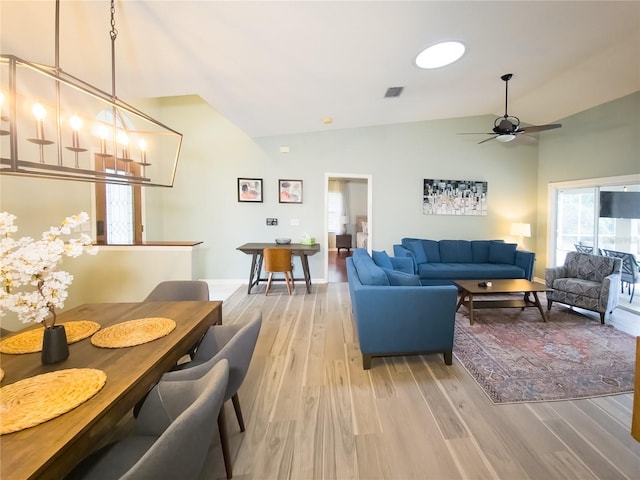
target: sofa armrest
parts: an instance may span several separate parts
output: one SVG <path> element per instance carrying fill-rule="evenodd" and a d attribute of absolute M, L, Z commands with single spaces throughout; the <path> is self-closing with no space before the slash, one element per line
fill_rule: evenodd
<path fill-rule="evenodd" d="M 409 274 L 415 274 L 414 267 L 414 263 L 412 258 L 404 257 L 390 257 L 391 262 L 394 270 L 397 271 Z"/>
<path fill-rule="evenodd" d="M 606 307 L 604 311 L 606 312 L 610 312 L 618 305 L 619 301 L 618 292 L 620 288 L 621 276 L 621 272 L 614 272 L 603 279 L 602 285 L 600 291 L 599 303 L 602 307 Z"/>
<path fill-rule="evenodd" d="M 549 267 L 545 269 L 545 286 L 553 288 L 553 282 L 558 278 L 562 278 L 566 277 L 566 271 L 565 266 L 558 266 L 554 267 Z"/>
<path fill-rule="evenodd" d="M 525 273 L 525 279 L 531 281 L 533 277 L 534 268 L 535 260 L 535 253 L 530 251 L 516 250 L 515 259 L 515 265 L 523 269 Z"/>
<path fill-rule="evenodd" d="M 394 257 L 399 258 L 407 258 L 411 259 L 412 265 L 412 270 L 406 273 L 418 274 L 417 264 L 414 257 L 413 252 L 403 246 L 399 244 L 394 244 L 393 247 Z"/>

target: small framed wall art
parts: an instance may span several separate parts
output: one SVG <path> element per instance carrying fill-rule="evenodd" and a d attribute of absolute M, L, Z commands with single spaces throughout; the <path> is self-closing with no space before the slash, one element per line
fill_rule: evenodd
<path fill-rule="evenodd" d="M 263 202 L 263 180 L 258 178 L 238 178 L 238 202 Z"/>
<path fill-rule="evenodd" d="M 279 203 L 295 203 L 300 204 L 302 203 L 303 185 L 303 181 L 301 180 L 279 179 Z"/>

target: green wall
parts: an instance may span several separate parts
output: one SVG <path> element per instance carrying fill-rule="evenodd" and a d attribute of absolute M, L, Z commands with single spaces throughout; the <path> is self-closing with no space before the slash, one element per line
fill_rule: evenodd
<path fill-rule="evenodd" d="M 403 235 L 430 238 L 502 238 L 508 240 L 511 221 L 531 222 L 534 235 L 524 245 L 538 253 L 537 276 L 541 274 L 546 259 L 546 184 L 550 181 L 638 173 L 640 92 L 615 101 L 562 120 L 563 128 L 541 134 L 539 144 L 517 142 L 476 144 L 482 138 L 457 132 L 483 131 L 493 123 L 494 116 L 451 119 L 341 130 L 329 125 L 325 131 L 252 139 L 195 95 L 144 102 L 154 116 L 185 135 L 174 188 L 145 188 L 145 226 L 148 240 L 203 240 L 200 278 L 247 280 L 250 258 L 235 249 L 245 241 L 271 241 L 278 236 L 297 240 L 307 231 L 324 247 L 325 175 L 371 175 L 373 192 L 371 248 L 390 251 Z M 65 216 L 81 210 L 91 211 L 91 184 L 1 176 L 0 181 L 0 208 L 19 215 L 20 234 L 37 234 Z M 487 180 L 489 214 L 483 217 L 427 216 L 420 210 L 423 178 Z M 264 178 L 264 203 L 238 203 L 237 177 Z M 278 204 L 277 183 L 282 177 L 304 180 L 304 204 Z M 310 259 L 313 278 L 324 278 L 323 256 L 318 254 Z M 264 225 L 267 216 L 280 219 L 277 228 Z M 289 146 L 289 154 L 280 153 L 280 146 Z M 291 226 L 291 218 L 300 220 L 300 226 Z"/>

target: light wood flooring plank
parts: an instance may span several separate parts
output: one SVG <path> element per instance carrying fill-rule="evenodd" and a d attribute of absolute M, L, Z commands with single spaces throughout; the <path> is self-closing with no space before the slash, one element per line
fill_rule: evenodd
<path fill-rule="evenodd" d="M 362 369 L 361 354 L 358 346 L 350 343 L 345 345 L 349 378 L 350 396 L 354 421 L 354 435 L 362 435 L 380 433 L 381 429 L 369 372 Z"/>
<path fill-rule="evenodd" d="M 327 404 L 327 388 L 322 386 L 304 386 L 301 393 L 302 399 L 299 408 L 293 456 L 292 479 L 323 479 L 324 439 L 324 429 Z"/>
<path fill-rule="evenodd" d="M 357 473 L 357 465 L 355 451 L 355 438 L 353 427 L 351 405 L 349 389 L 347 368 L 343 360 L 335 360 L 327 363 L 327 384 L 329 391 L 327 398 L 328 402 L 324 425 L 324 460 L 323 470 L 325 478 L 348 479 L 358 478 Z"/>

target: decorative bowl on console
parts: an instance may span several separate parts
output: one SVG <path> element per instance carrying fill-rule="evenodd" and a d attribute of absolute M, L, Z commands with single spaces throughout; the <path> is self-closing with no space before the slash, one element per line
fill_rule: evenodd
<path fill-rule="evenodd" d="M 289 238 L 276 238 L 275 241 L 276 244 L 281 245 L 287 245 L 291 243 L 291 239 Z"/>

